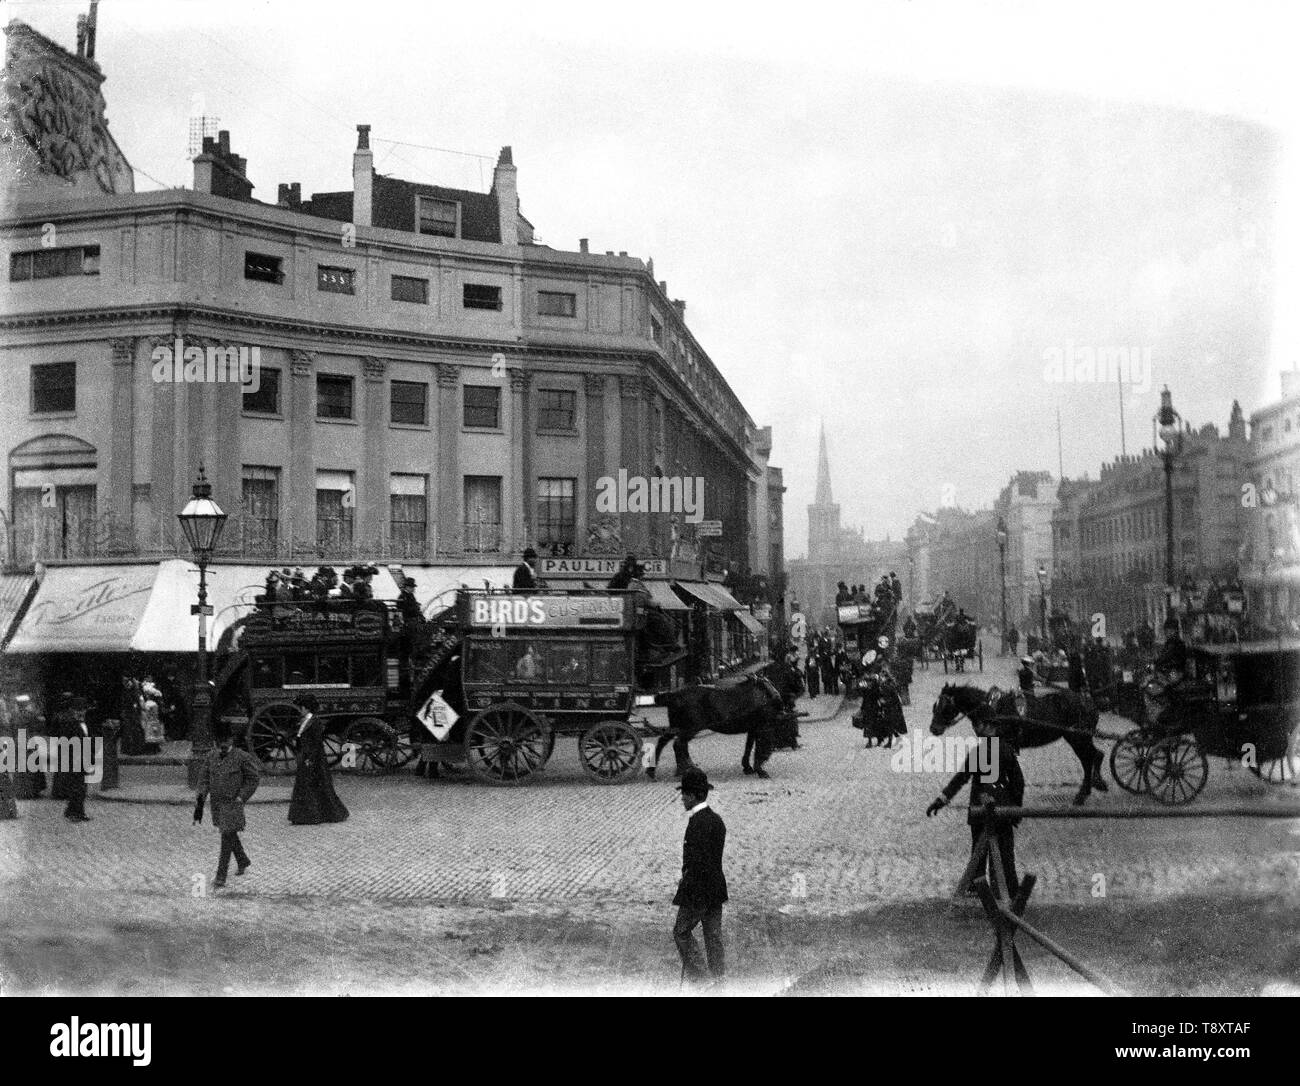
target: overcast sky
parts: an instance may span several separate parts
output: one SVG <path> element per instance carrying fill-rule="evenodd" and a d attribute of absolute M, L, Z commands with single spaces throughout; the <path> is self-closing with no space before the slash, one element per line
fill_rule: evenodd
<path fill-rule="evenodd" d="M 1285 5 L 897 3 L 781 6 L 663 2 L 648 8 L 607 3 L 489 4 L 103 0 L 96 55 L 105 72 L 109 123 L 144 189 L 192 182 L 186 151 L 188 119 L 197 108 L 220 118 L 263 200 L 275 201 L 277 182 L 300 180 L 306 193 L 350 188 L 356 123 L 370 123 L 379 172 L 486 191 L 498 147 L 513 145 L 523 209 L 545 244 L 574 251 L 578 241 L 655 260 L 656 275 L 687 303 L 687 321 L 757 422 L 774 427 L 773 462 L 785 468 L 787 554 L 804 554 L 820 423 L 827 425 L 834 491 L 845 523 L 897 539 L 918 512 L 951 497 L 968 509 L 990 504 L 1014 470 L 1058 470 L 1057 407 L 1066 475 L 1089 473 L 1120 450 L 1120 390 L 1115 383 L 1048 380 L 1051 362 L 1084 363 L 1090 351 L 1130 352 L 1138 368 L 1123 391 L 1128 451 L 1147 445 L 1162 383 L 1188 421 L 1225 425 L 1233 398 L 1249 413 L 1278 394 L 1277 370 L 1300 359 L 1300 216 L 1296 215 L 1300 103 L 1292 21 Z M 6 9 L 71 48 L 81 3 L 9 1 Z"/>

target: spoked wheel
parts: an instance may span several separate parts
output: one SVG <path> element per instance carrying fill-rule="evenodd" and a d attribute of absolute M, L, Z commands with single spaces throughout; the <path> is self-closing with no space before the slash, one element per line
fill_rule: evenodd
<path fill-rule="evenodd" d="M 984 671 L 984 660 L 982 648 L 982 640 L 977 642 L 977 653 L 979 669 L 980 673 Z"/>
<path fill-rule="evenodd" d="M 1142 729 L 1133 729 L 1116 742 L 1111 751 L 1109 762 L 1112 776 L 1120 788 L 1132 794 L 1140 794 L 1150 790 L 1148 775 L 1152 738 Z"/>
<path fill-rule="evenodd" d="M 297 731 L 302 718 L 302 711 L 295 705 L 285 702 L 275 702 L 260 707 L 254 712 L 249 722 L 245 738 L 245 746 L 263 765 L 268 772 L 294 773 L 297 767 Z"/>
<path fill-rule="evenodd" d="M 346 760 L 352 763 L 346 767 L 363 774 L 376 775 L 390 773 L 406 763 L 401 757 L 401 737 L 395 729 L 376 717 L 362 717 L 351 724 L 343 735 L 342 744 L 344 755 L 351 754 Z"/>
<path fill-rule="evenodd" d="M 553 738 L 548 727 L 540 722 L 525 707 L 512 703 L 503 703 L 483 709 L 466 726 L 465 741 L 466 761 L 473 773 L 485 782 L 503 784 L 520 784 L 545 765 L 553 748 Z"/>
<path fill-rule="evenodd" d="M 346 747 L 346 743 L 342 734 L 336 731 L 327 730 L 323 737 L 323 746 L 326 763 L 331 769 L 338 768 L 343 760 Z"/>
<path fill-rule="evenodd" d="M 1157 742 L 1151 746 L 1148 774 L 1150 790 L 1157 800 L 1168 805 L 1183 805 L 1192 801 L 1204 788 L 1208 775 L 1208 760 L 1194 739 L 1188 736 L 1173 736 Z"/>
<path fill-rule="evenodd" d="M 1300 727 L 1297 727 L 1290 736 L 1285 754 L 1279 758 L 1261 761 L 1255 771 L 1261 779 L 1271 784 L 1289 784 L 1295 786 L 1300 785 Z"/>
<path fill-rule="evenodd" d="M 619 721 L 605 721 L 590 727 L 579 736 L 578 749 L 583 768 L 596 782 L 605 784 L 633 780 L 642 767 L 642 741 L 638 732 L 627 723 Z"/>

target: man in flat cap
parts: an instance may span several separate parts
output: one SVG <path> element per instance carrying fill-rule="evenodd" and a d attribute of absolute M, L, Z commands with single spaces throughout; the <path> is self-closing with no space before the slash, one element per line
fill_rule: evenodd
<path fill-rule="evenodd" d="M 683 974 L 694 982 L 706 978 L 705 962 L 693 932 L 702 923 L 708 974 L 717 982 L 723 978 L 725 970 L 724 949 L 722 941 L 722 906 L 729 899 L 722 866 L 726 829 L 722 818 L 709 807 L 707 796 L 712 787 L 703 771 L 692 766 L 684 772 L 679 790 L 689 818 L 684 838 L 682 875 L 673 903 L 678 909 L 673 935 L 682 960 Z"/>

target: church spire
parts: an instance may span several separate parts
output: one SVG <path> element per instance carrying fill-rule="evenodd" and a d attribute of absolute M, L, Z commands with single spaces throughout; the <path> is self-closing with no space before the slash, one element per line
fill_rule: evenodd
<path fill-rule="evenodd" d="M 829 465 L 823 420 L 820 431 L 818 469 L 814 505 L 829 505 L 833 503 L 830 480 Z"/>

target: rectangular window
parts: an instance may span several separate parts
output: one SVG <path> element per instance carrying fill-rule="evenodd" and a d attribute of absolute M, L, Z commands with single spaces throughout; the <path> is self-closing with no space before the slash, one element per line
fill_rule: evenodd
<path fill-rule="evenodd" d="M 73 361 L 32 365 L 31 370 L 31 409 L 33 413 L 71 412 L 76 411 L 76 363 Z"/>
<path fill-rule="evenodd" d="M 276 284 L 283 284 L 284 277 L 282 266 L 282 258 L 276 256 L 247 251 L 245 252 L 244 275 L 245 279 Z"/>
<path fill-rule="evenodd" d="M 663 329 L 661 322 L 652 315 L 650 319 L 651 333 L 651 337 L 654 343 L 662 347 L 664 342 Z"/>
<path fill-rule="evenodd" d="M 576 426 L 576 393 L 572 391 L 552 389 L 540 389 L 538 405 L 538 428 L 542 430 L 573 430 Z"/>
<path fill-rule="evenodd" d="M 544 316 L 572 317 L 576 316 L 576 295 L 572 293 L 548 291 L 538 291 L 538 314 Z"/>
<path fill-rule="evenodd" d="M 100 249 L 97 245 L 41 249 L 11 254 L 10 281 L 20 281 L 82 275 L 99 275 Z"/>
<path fill-rule="evenodd" d="M 317 470 L 316 475 L 316 513 L 318 546 L 327 549 L 342 550 L 350 547 L 352 541 L 355 500 L 352 472 Z"/>
<path fill-rule="evenodd" d="M 256 391 L 243 393 L 243 412 L 276 415 L 280 413 L 280 369 L 261 368 L 259 372 L 259 386 Z"/>
<path fill-rule="evenodd" d="M 495 552 L 501 550 L 501 476 L 464 476 L 464 478 L 464 499 L 465 521 L 464 525 L 465 551 L 474 553 Z"/>
<path fill-rule="evenodd" d="M 427 424 L 427 383 L 393 380 L 390 385 L 390 422 L 423 426 Z"/>
<path fill-rule="evenodd" d="M 423 234 L 453 238 L 457 236 L 458 216 L 458 206 L 457 202 L 417 196 L 418 212 L 418 231 Z"/>
<path fill-rule="evenodd" d="M 97 551 L 96 512 L 97 490 L 95 486 L 70 482 L 65 486 L 58 478 L 50 479 L 55 472 L 63 473 L 61 469 L 39 472 L 39 481 L 20 478 L 31 473 L 16 472 L 13 496 L 15 556 L 25 564 L 52 559 L 94 557 Z M 66 473 L 70 477 L 79 474 L 74 470 Z"/>
<path fill-rule="evenodd" d="M 470 309 L 493 310 L 502 310 L 502 294 L 501 287 L 481 284 L 465 283 L 463 287 L 463 307 Z"/>
<path fill-rule="evenodd" d="M 394 551 L 399 557 L 410 558 L 424 556 L 427 535 L 427 479 L 425 475 L 405 474 L 393 474 L 390 478 L 391 539 Z"/>
<path fill-rule="evenodd" d="M 553 554 L 557 547 L 572 548 L 576 540 L 576 526 L 575 503 L 576 478 L 546 478 L 538 479 L 537 535 L 539 544 L 552 548 Z"/>
<path fill-rule="evenodd" d="M 242 511 L 241 524 L 243 551 L 245 555 L 270 555 L 275 553 L 278 537 L 279 491 L 280 468 L 245 465 L 242 472 Z"/>
<path fill-rule="evenodd" d="M 423 304 L 428 304 L 428 281 L 422 278 L 395 275 L 391 276 L 391 300 Z"/>
<path fill-rule="evenodd" d="M 317 283 L 319 291 L 338 293 L 351 295 L 355 294 L 355 271 L 350 268 L 319 265 L 317 271 Z"/>
<path fill-rule="evenodd" d="M 500 389 L 495 387 L 466 385 L 463 389 L 464 400 L 463 425 L 467 427 L 497 429 L 500 425 Z"/>
<path fill-rule="evenodd" d="M 317 376 L 317 417 L 324 419 L 353 419 L 353 379 L 347 376 L 322 374 Z"/>

